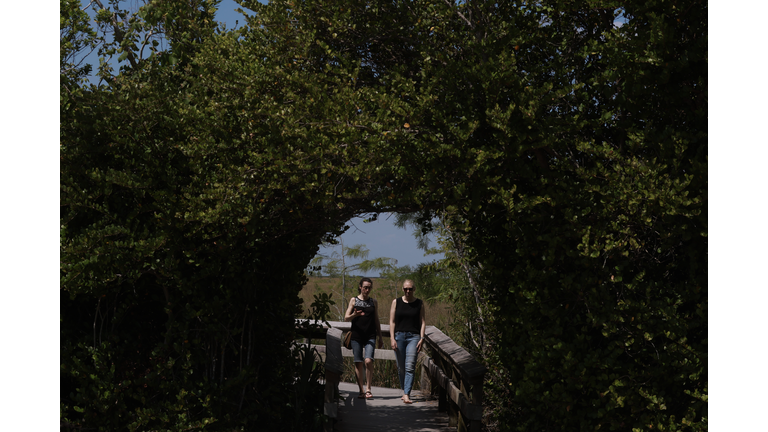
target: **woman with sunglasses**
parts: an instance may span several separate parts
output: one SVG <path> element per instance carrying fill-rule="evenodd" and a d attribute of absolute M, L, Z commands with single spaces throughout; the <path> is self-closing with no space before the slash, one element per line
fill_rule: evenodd
<path fill-rule="evenodd" d="M 425 309 L 422 301 L 414 296 L 413 280 L 404 280 L 403 285 L 404 295 L 394 300 L 391 305 L 390 314 L 390 337 L 392 348 L 396 354 L 400 384 L 404 394 L 401 398 L 405 404 L 411 404 L 410 393 L 413 384 L 417 353 L 421 351 L 424 338 L 426 324 L 425 317 Z"/>

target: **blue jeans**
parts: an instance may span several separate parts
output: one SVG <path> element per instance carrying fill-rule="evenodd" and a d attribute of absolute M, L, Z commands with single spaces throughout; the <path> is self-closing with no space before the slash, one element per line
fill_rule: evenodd
<path fill-rule="evenodd" d="M 363 346 L 357 341 L 353 339 L 351 341 L 352 350 L 355 363 L 360 363 L 364 362 L 364 359 L 367 358 L 374 359 L 375 337 L 367 340 Z"/>
<path fill-rule="evenodd" d="M 401 387 L 404 393 L 410 396 L 410 392 L 413 384 L 415 369 L 417 354 L 417 345 L 420 339 L 420 334 L 411 332 L 395 332 L 395 338 L 397 345 L 396 358 L 398 366 L 399 378 Z"/>

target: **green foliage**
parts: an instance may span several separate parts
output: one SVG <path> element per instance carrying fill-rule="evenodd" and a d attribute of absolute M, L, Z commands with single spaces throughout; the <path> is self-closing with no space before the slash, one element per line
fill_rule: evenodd
<path fill-rule="evenodd" d="M 336 206 L 326 188 L 301 190 L 274 178 L 275 171 L 327 179 L 315 164 L 303 162 L 318 156 L 300 155 L 292 162 L 283 157 L 289 150 L 277 144 L 268 121 L 250 127 L 247 134 L 231 131 L 250 122 L 218 107 L 223 100 L 238 106 L 236 113 L 251 102 L 271 112 L 271 100 L 251 100 L 246 93 L 235 100 L 205 68 L 213 68 L 222 51 L 237 46 L 237 34 L 227 34 L 195 42 L 194 49 L 171 66 L 158 57 L 146 59 L 101 87 L 79 88 L 61 107 L 61 420 L 64 427 L 110 430 L 179 430 L 201 427 L 220 430 L 285 427 L 284 419 L 295 419 L 292 430 L 316 429 L 318 412 L 322 412 L 322 389 L 296 384 L 310 380 L 306 360 L 298 363 L 290 345 L 295 337 L 294 316 L 301 310 L 297 294 L 306 280 L 302 271 L 327 233 L 338 233 L 352 213 Z M 208 92 L 222 95 L 222 99 L 208 99 Z M 315 217 L 309 221 L 303 214 L 311 211 Z M 333 181 L 320 180 L 332 189 Z M 246 77 L 260 74 L 243 71 Z"/>
<path fill-rule="evenodd" d="M 368 259 L 369 251 L 365 245 L 359 244 L 347 247 L 340 243 L 342 253 L 334 250 L 329 256 L 319 255 L 313 258 L 312 265 L 321 266 L 326 274 L 331 277 L 336 277 L 347 276 L 357 271 L 365 273 L 373 271 L 390 269 L 397 261 L 391 258 L 379 257 Z M 348 262 L 348 260 L 361 260 L 357 262 Z M 323 272 L 322 268 L 319 273 Z"/>
<path fill-rule="evenodd" d="M 76 0 L 60 0 L 60 76 L 62 89 L 70 92 L 77 87 L 77 83 L 90 73 L 92 66 L 84 63 L 84 58 L 87 54 L 86 50 L 94 49 L 97 41 L 96 33 L 89 23 L 87 13 L 79 8 L 80 2 Z"/>
<path fill-rule="evenodd" d="M 463 316 L 468 348 L 489 366 L 487 427 L 502 430 L 705 430 L 707 426 L 707 3 L 691 1 L 605 3 L 550 1 L 536 3 L 281 1 L 240 3 L 254 11 L 243 30 L 224 32 L 210 20 L 217 2 L 151 2 L 134 14 L 113 7 L 100 13 L 96 37 L 70 3 L 62 3 L 61 206 L 62 424 L 86 428 L 152 430 L 266 428 L 290 417 L 295 431 L 319 426 L 313 386 L 316 370 L 291 345 L 304 271 L 322 241 L 331 240 L 352 216 L 382 212 L 418 213 L 424 229 L 440 230 L 448 260 L 438 265 Z M 122 58 L 121 72 L 98 86 L 83 87 L 77 63 L 63 59 L 93 43 Z M 169 44 L 152 55 L 141 54 L 153 29 L 162 30 Z M 115 41 L 102 37 L 109 25 Z M 437 215 L 443 226 L 429 225 Z"/>
<path fill-rule="evenodd" d="M 401 281 L 407 278 L 413 280 L 419 291 L 420 295 L 428 302 L 442 301 L 463 307 L 462 299 L 467 297 L 469 282 L 466 274 L 461 270 L 460 261 L 457 255 L 461 254 L 461 245 L 456 241 L 457 233 L 451 231 L 446 228 L 441 212 L 435 219 L 432 210 L 412 213 L 403 213 L 396 215 L 395 226 L 404 229 L 413 228 L 412 233 L 417 242 L 417 247 L 425 252 L 425 256 L 437 254 L 442 254 L 444 258 L 440 260 L 436 260 L 420 263 L 416 269 L 407 266 L 397 269 L 397 272 L 387 273 L 387 277 Z M 437 244 L 430 247 L 430 235 L 436 238 Z M 458 324 L 463 327 L 465 322 Z M 474 306 L 474 301 L 469 302 Z"/>
<path fill-rule="evenodd" d="M 288 404 L 294 408 L 294 415 L 288 420 L 291 430 L 320 430 L 326 422 L 331 420 L 324 415 L 325 369 L 322 364 L 320 355 L 316 348 L 308 344 L 304 345 L 294 344 L 293 350 L 294 359 L 298 359 L 292 393 L 295 398 Z M 330 314 L 330 307 L 334 302 L 329 294 L 313 295 L 313 301 L 310 306 L 310 313 L 307 319 L 301 321 L 298 327 L 308 334 L 314 329 L 323 327 L 316 322 L 321 322 L 330 327 L 327 320 Z"/>
<path fill-rule="evenodd" d="M 350 247 L 345 247 L 343 240 L 339 242 L 341 253 L 335 250 L 328 256 L 320 254 L 313 258 L 310 263 L 310 270 L 307 274 L 320 274 L 324 273 L 333 278 L 341 278 L 341 284 L 339 294 L 344 301 L 336 308 L 337 312 L 337 319 L 341 320 L 346 309 L 346 305 L 348 282 L 346 281 L 352 277 L 353 272 L 360 272 L 367 273 L 371 271 L 386 270 L 392 268 L 398 262 L 393 258 L 379 257 L 368 259 L 370 251 L 362 244 L 357 244 Z M 349 287 L 349 292 L 353 294 L 357 286 L 356 282 L 350 280 Z M 356 262 L 351 260 L 361 260 Z"/>
<path fill-rule="evenodd" d="M 390 299 L 390 300 L 402 295 L 402 284 L 405 279 L 413 279 L 415 272 L 414 268 L 409 265 L 403 266 L 395 266 L 381 271 L 378 286 L 381 291 L 387 293 L 386 297 Z M 383 297 L 383 294 L 378 295 Z"/>
<path fill-rule="evenodd" d="M 476 277 L 478 314 L 467 314 L 468 323 L 479 326 L 486 338 L 475 351 L 491 366 L 487 397 L 492 409 L 488 423 L 501 430 L 646 430 L 706 430 L 707 424 L 706 52 L 706 5 L 665 3 L 624 4 L 625 24 L 613 26 L 614 12 L 565 9 L 558 4 L 534 9 L 535 21 L 529 23 L 529 36 L 514 40 L 521 50 L 511 68 L 522 72 L 523 85 L 501 104 L 497 91 L 478 90 L 463 98 L 482 105 L 464 115 L 475 116 L 473 131 L 463 142 L 477 155 L 469 171 L 472 180 L 456 186 L 461 198 L 445 208 L 444 221 L 459 241 L 455 261 Z M 466 70 L 467 81 L 481 83 L 486 90 L 495 88 L 496 79 L 482 75 L 497 68 Z M 477 62 L 487 58 L 503 58 L 505 52 L 477 48 Z M 525 31 L 526 13 L 518 11 L 515 31 Z M 501 22 L 488 28 L 505 28 Z"/>

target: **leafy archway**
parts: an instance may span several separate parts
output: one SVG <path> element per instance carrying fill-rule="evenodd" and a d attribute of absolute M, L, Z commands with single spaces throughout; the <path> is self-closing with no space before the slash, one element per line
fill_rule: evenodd
<path fill-rule="evenodd" d="M 671 427 L 706 429 L 706 217 L 707 93 L 706 2 L 629 2 L 619 6 L 575 7 L 566 2 L 533 3 L 305 1 L 241 2 L 255 12 L 244 29 L 226 33 L 213 27 L 209 12 L 216 2 L 199 1 L 183 7 L 174 2 L 148 2 L 123 34 L 163 28 L 172 42 L 170 51 L 139 60 L 140 47 L 125 42 L 116 48 L 132 65 L 97 88 L 77 84 L 77 71 L 62 64 L 61 132 L 62 248 L 62 419 L 69 425 L 141 429 L 275 424 L 290 417 L 296 430 L 312 427 L 320 413 L 296 402 L 301 396 L 289 346 L 303 271 L 324 236 L 339 234 L 345 221 L 358 214 L 388 211 L 440 215 L 454 238 L 455 262 L 468 276 L 467 344 L 495 373 L 488 385 L 489 423 L 503 429 Z"/>

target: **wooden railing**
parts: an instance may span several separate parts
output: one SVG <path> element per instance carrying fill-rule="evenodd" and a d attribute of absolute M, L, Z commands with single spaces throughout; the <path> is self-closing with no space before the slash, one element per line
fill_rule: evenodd
<path fill-rule="evenodd" d="M 421 386 L 422 392 L 429 388 L 432 395 L 437 395 L 439 399 L 438 409 L 448 411 L 449 417 L 449 426 L 456 426 L 459 431 L 479 432 L 482 424 L 483 406 L 483 383 L 487 369 L 475 359 L 466 351 L 436 327 L 427 325 L 425 336 L 430 355 L 422 364 Z"/>
<path fill-rule="evenodd" d="M 422 369 L 420 385 L 424 396 L 438 399 L 438 410 L 447 411 L 449 418 L 449 426 L 456 426 L 458 431 L 480 432 L 483 410 L 483 382 L 487 369 L 435 326 L 426 326 L 425 340 L 428 353 L 422 352 L 420 358 Z M 325 339 L 325 346 L 319 345 L 315 346 L 325 359 L 326 380 L 325 401 L 325 414 L 334 419 L 338 416 L 338 386 L 343 370 L 343 357 L 352 357 L 352 351 L 341 346 L 342 333 L 351 329 L 351 323 L 331 321 L 329 328 L 322 323 L 312 331 L 300 330 L 301 335 L 313 339 Z M 395 360 L 395 353 L 391 350 L 376 350 L 376 359 Z M 389 325 L 381 325 L 385 337 L 389 337 Z M 326 430 L 333 429 L 331 423 Z M 298 325 L 302 320 L 296 320 Z"/>

